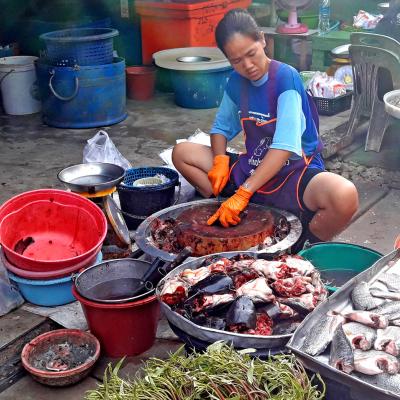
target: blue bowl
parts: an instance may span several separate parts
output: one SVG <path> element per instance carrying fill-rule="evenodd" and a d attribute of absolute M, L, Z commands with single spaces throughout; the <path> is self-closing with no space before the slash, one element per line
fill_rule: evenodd
<path fill-rule="evenodd" d="M 72 278 L 72 274 L 62 278 L 46 280 L 33 280 L 20 277 L 10 272 L 8 272 L 10 280 L 15 283 L 25 300 L 33 304 L 41 306 L 58 306 L 70 303 L 76 301 L 72 293 L 72 287 L 73 283 Z M 102 253 L 100 252 L 97 257 L 94 266 L 102 261 Z"/>

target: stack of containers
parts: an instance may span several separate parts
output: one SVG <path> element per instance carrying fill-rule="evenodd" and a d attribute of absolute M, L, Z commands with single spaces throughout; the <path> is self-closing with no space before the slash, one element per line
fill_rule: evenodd
<path fill-rule="evenodd" d="M 34 304 L 45 306 L 55 306 L 69 303 L 75 300 L 71 292 L 72 284 L 72 274 L 102 261 L 101 248 L 107 232 L 107 222 L 105 216 L 97 205 L 82 196 L 73 193 L 52 189 L 42 189 L 23 193 L 12 198 L 3 204 L 0 208 L 0 242 L 2 249 L 0 256 L 2 263 L 9 272 L 10 279 L 16 283 L 25 299 Z"/>
<path fill-rule="evenodd" d="M 36 67 L 44 122 L 49 125 L 61 128 L 87 128 L 105 126 L 117 123 L 126 118 L 125 60 L 121 58 L 115 58 L 113 40 L 118 34 L 117 30 L 109 28 L 75 28 L 45 33 L 39 37 L 45 42 L 46 49 L 45 56 L 36 61 Z"/>

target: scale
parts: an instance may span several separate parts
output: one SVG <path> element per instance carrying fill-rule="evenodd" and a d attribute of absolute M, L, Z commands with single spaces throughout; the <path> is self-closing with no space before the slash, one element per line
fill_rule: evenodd
<path fill-rule="evenodd" d="M 104 260 L 110 259 L 121 258 L 128 257 L 132 252 L 131 246 L 132 244 L 129 232 L 121 212 L 113 196 L 118 184 L 122 181 L 125 172 L 123 168 L 113 164 L 103 163 L 88 163 L 69 166 L 58 173 L 58 178 L 69 190 L 82 196 L 90 200 L 100 207 L 106 216 L 108 223 L 108 228 L 102 251 Z"/>
<path fill-rule="evenodd" d="M 276 29 L 277 32 L 283 34 L 296 34 L 307 33 L 308 29 L 307 25 L 298 22 L 298 18 L 297 11 L 299 9 L 307 8 L 312 2 L 312 0 L 275 0 L 278 6 L 288 10 L 288 23 L 279 25 Z"/>

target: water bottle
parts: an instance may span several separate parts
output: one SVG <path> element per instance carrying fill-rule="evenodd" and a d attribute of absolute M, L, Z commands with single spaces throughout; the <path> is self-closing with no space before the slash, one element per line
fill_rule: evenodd
<path fill-rule="evenodd" d="M 319 11 L 319 19 L 318 30 L 320 34 L 323 34 L 329 31 L 330 23 L 330 0 L 320 0 Z"/>

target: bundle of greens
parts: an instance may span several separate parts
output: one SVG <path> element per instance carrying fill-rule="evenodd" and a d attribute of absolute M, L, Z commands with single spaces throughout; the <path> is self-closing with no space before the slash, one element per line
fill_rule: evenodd
<path fill-rule="evenodd" d="M 307 375 L 301 364 L 292 356 L 282 355 L 270 357 L 267 361 L 249 357 L 250 350 L 237 351 L 221 342 L 216 342 L 208 347 L 207 351 L 203 353 L 196 353 L 186 356 L 183 347 L 166 360 L 152 358 L 147 361 L 141 372 L 133 382 L 124 381 L 117 375 L 123 360 L 114 368 L 109 364 L 104 376 L 104 382 L 95 390 L 89 391 L 86 396 L 86 400 L 193 400 L 202 399 L 259 400 L 263 399 L 286 400 L 319 400 L 324 398 L 325 388 L 323 383 L 318 376 L 322 389 L 320 391 Z"/>

